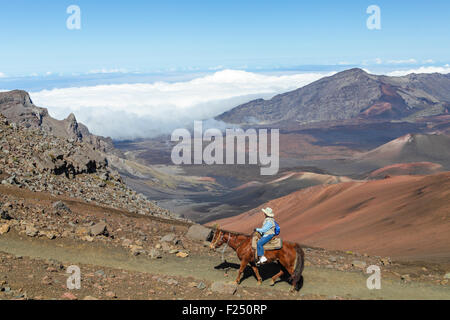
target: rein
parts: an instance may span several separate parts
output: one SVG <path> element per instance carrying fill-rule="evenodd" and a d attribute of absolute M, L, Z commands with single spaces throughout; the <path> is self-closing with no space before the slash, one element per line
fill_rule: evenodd
<path fill-rule="evenodd" d="M 229 235 L 227 243 L 225 245 L 221 253 L 222 262 L 226 262 L 225 258 L 224 260 L 224 255 L 225 251 L 227 248 L 229 244 L 230 238 L 230 237 Z"/>
<path fill-rule="evenodd" d="M 232 236 L 235 236 L 237 240 L 237 235 L 232 235 L 232 233 L 230 232 L 228 232 L 228 239 L 224 247 L 221 252 L 222 263 L 223 262 L 227 261 L 224 258 L 224 254 L 226 250 L 229 245 L 230 240 Z M 226 233 L 222 231 L 220 231 L 220 236 L 218 236 L 216 240 L 213 243 L 214 248 L 221 240 L 222 240 Z M 234 250 L 236 251 L 249 239 L 244 239 L 238 244 Z"/>

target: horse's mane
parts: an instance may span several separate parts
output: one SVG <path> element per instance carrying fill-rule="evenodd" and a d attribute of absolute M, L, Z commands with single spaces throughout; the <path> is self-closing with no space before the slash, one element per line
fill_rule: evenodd
<path fill-rule="evenodd" d="M 218 230 L 223 232 L 226 233 L 230 233 L 231 235 L 242 236 L 251 237 L 251 235 L 239 232 L 227 230 L 219 228 L 214 228 L 212 229 L 215 233 Z"/>

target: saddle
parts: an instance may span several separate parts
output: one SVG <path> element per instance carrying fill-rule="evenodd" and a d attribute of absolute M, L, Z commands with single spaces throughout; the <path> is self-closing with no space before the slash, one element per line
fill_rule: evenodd
<path fill-rule="evenodd" d="M 269 242 L 264 245 L 264 250 L 269 251 L 274 250 L 278 250 L 282 248 L 283 246 L 283 244 L 282 239 L 276 236 L 269 241 Z M 252 247 L 255 251 L 256 249 L 258 240 L 261 239 L 261 235 L 257 232 L 256 232 L 252 239 Z"/>

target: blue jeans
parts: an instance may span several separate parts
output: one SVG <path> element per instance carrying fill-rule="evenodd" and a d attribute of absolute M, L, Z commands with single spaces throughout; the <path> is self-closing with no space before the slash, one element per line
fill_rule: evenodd
<path fill-rule="evenodd" d="M 274 234 L 273 234 L 262 237 L 257 243 L 257 255 L 260 257 L 264 255 L 264 245 L 270 241 L 274 236 Z"/>

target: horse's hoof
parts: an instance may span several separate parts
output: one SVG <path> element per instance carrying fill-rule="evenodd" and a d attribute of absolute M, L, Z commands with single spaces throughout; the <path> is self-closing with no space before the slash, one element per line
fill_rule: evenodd
<path fill-rule="evenodd" d="M 270 285 L 270 286 L 274 286 L 275 284 L 275 282 L 272 278 Z"/>
<path fill-rule="evenodd" d="M 263 285 L 262 284 L 262 281 L 258 281 L 257 284 L 259 286 Z"/>

